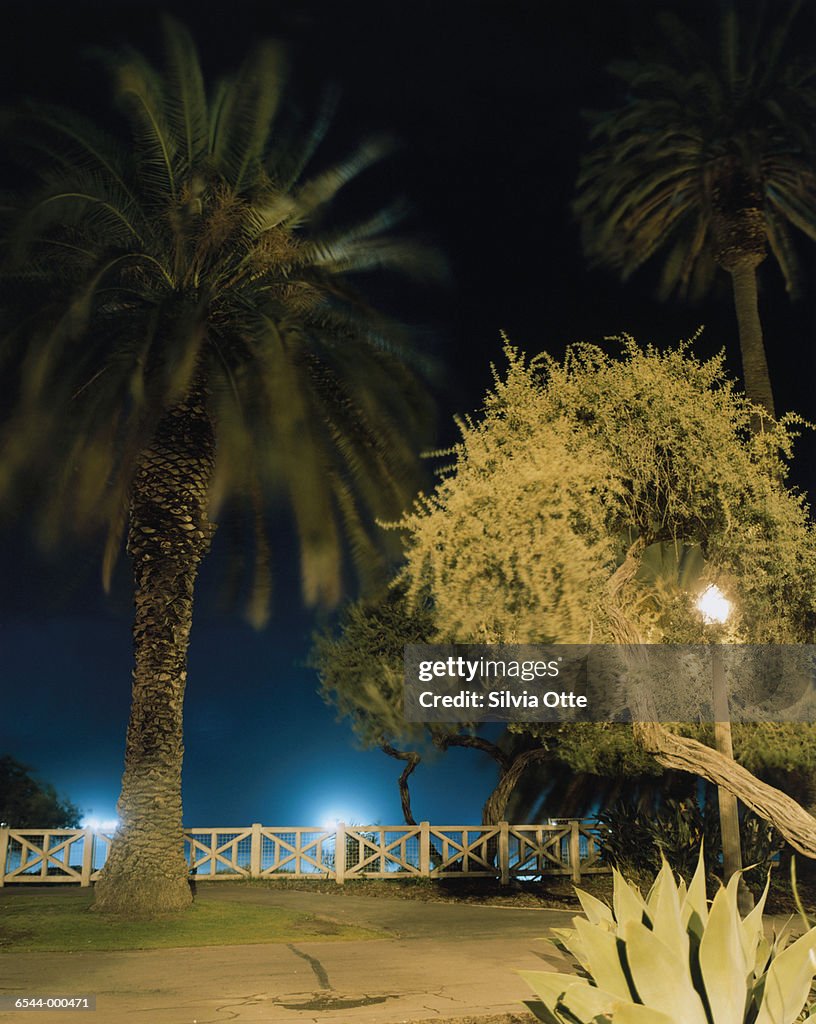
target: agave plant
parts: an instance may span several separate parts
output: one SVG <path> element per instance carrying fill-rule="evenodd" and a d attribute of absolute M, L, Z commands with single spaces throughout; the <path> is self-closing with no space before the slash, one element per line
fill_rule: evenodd
<path fill-rule="evenodd" d="M 579 961 L 583 976 L 553 972 L 520 972 L 544 1005 L 531 1004 L 538 1018 L 550 1024 L 577 1024 L 612 1021 L 616 1024 L 790 1024 L 799 1018 L 805 1024 L 816 1022 L 816 1008 L 802 1015 L 816 970 L 816 927 L 791 943 L 787 926 L 770 940 L 764 933 L 762 916 L 769 885 L 755 907 L 743 920 L 737 906 L 738 873 L 718 891 L 710 905 L 706 898 L 704 861 L 701 853 L 691 884 L 676 881 L 666 861 L 647 897 L 615 871 L 612 907 L 585 892 L 576 890 L 586 917 L 574 917 L 575 928 L 556 930 L 561 944 Z"/>

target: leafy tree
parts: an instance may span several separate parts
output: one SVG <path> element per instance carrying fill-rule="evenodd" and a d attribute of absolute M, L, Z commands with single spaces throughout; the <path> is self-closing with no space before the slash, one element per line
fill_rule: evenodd
<path fill-rule="evenodd" d="M 751 432 L 752 406 L 725 377 L 721 357 L 700 363 L 685 344 L 664 353 L 623 338 L 620 360 L 591 345 L 572 346 L 561 364 L 544 354 L 529 361 L 508 345 L 506 375 L 497 375 L 480 420 L 464 421 L 451 465 L 433 494 L 421 498 L 400 524 L 405 533 L 406 563 L 401 579 L 410 601 L 431 599 L 440 636 L 461 641 L 639 643 L 665 641 L 706 642 L 704 622 L 695 607 L 695 594 L 676 587 L 670 599 L 655 590 L 652 574 L 639 574 L 653 545 L 698 546 L 704 558 L 704 582 L 720 582 L 736 606 L 722 639 L 758 643 L 809 643 L 816 623 L 816 538 L 804 499 L 783 483 L 798 423 L 790 414 L 759 435 Z M 694 773 L 727 789 L 776 827 L 796 849 L 816 858 L 816 821 L 795 801 L 696 739 L 649 721 L 649 708 L 636 703 L 635 737 L 662 766 Z M 812 724 L 792 727 L 813 738 Z"/>
<path fill-rule="evenodd" d="M 610 266 L 626 278 L 658 253 L 664 254 L 660 293 L 700 296 L 709 289 L 718 265 L 730 274 L 736 310 L 746 391 L 752 401 L 774 415 L 774 405 L 758 309 L 756 273 L 769 248 L 783 275 L 788 291 L 795 296 L 799 284 L 794 227 L 816 240 L 816 135 L 816 64 L 795 54 L 796 18 L 800 2 L 772 8 L 779 20 L 769 25 L 755 11 L 750 20 L 740 21 L 732 4 L 724 5 L 716 51 L 673 14 L 662 13 L 663 41 L 651 52 L 640 53 L 636 61 L 618 61 L 609 68 L 624 83 L 626 98 L 620 106 L 592 116 L 592 147 L 581 163 L 575 211 L 581 220 L 585 250 L 594 263 Z"/>
<path fill-rule="evenodd" d="M 19 762 L 8 754 L 0 757 L 0 826 L 6 825 L 15 828 L 71 828 L 78 827 L 82 811 L 69 801 L 59 797 L 53 785 L 41 782 L 32 775 L 32 768 Z"/>
<path fill-rule="evenodd" d="M 310 663 L 318 671 L 323 699 L 336 706 L 341 716 L 348 719 L 361 742 L 368 747 L 378 746 L 387 754 L 407 763 L 399 779 L 401 801 L 406 824 L 416 824 L 411 808 L 409 778 L 421 761 L 424 749 L 429 743 L 442 752 L 453 747 L 471 748 L 488 755 L 496 762 L 500 778 L 485 802 L 482 817 L 483 824 L 494 824 L 503 819 L 509 798 L 525 770 L 532 764 L 553 758 L 550 749 L 540 742 L 511 744 L 495 742 L 467 727 L 407 722 L 403 714 L 404 648 L 406 644 L 432 643 L 437 637 L 432 607 L 422 601 L 409 608 L 400 589 L 394 588 L 381 599 L 356 601 L 345 609 L 338 634 L 324 633 L 316 637 Z"/>
<path fill-rule="evenodd" d="M 239 71 L 207 92 L 193 41 L 179 23 L 164 20 L 165 65 L 159 71 L 141 54 L 127 50 L 109 59 L 127 140 L 67 110 L 32 106 L 12 120 L 9 135 L 27 165 L 27 191 L 6 203 L 2 236 L 3 354 L 21 397 L 4 426 L 0 492 L 9 503 L 31 482 L 43 484 L 43 535 L 56 543 L 78 527 L 107 528 L 106 578 L 125 532 L 135 580 L 133 696 L 116 838 L 97 888 L 97 909 L 144 914 L 183 908 L 191 901 L 181 840 L 182 707 L 195 578 L 214 535 L 216 514 L 225 502 L 255 518 L 259 576 L 250 611 L 257 625 L 264 620 L 269 543 L 262 528 L 264 508 L 288 507 L 297 530 L 304 598 L 308 604 L 332 605 L 340 595 L 344 551 L 349 550 L 364 577 L 376 569 L 375 516 L 396 514 L 416 484 L 413 440 L 426 412 L 404 332 L 364 301 L 354 284 L 358 272 L 393 267 L 422 276 L 439 265 L 424 247 L 384 235 L 398 217 L 394 208 L 345 227 L 327 212 L 343 187 L 388 153 L 386 141 L 368 141 L 343 162 L 304 179 L 302 174 L 327 126 L 276 132 L 285 78 L 283 53 L 275 43 L 262 42 Z"/>

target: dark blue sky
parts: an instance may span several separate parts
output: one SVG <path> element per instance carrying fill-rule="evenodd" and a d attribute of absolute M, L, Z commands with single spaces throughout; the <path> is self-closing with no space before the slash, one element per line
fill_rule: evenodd
<path fill-rule="evenodd" d="M 185 713 L 186 749 L 183 787 L 186 825 L 244 825 L 255 821 L 275 825 L 315 825 L 340 817 L 352 823 L 402 824 L 396 781 L 402 766 L 378 751 L 361 751 L 316 692 L 314 673 L 301 667 L 308 648 L 308 625 L 303 615 L 279 616 L 271 627 L 261 633 L 238 621 L 227 624 L 205 619 L 194 625 Z M 0 749 L 33 765 L 85 811 L 102 820 L 114 817 L 129 705 L 130 623 L 123 615 L 64 615 L 38 620 L 5 617 L 2 625 L 4 702 Z M 495 775 L 490 761 L 478 752 L 455 750 L 417 769 L 413 789 L 415 816 L 439 823 L 479 822 L 482 803 Z"/>
<path fill-rule="evenodd" d="M 610 81 L 602 68 L 611 57 L 626 55 L 631 35 L 646 32 L 656 6 L 701 10 L 709 4 L 623 0 L 544 3 L 539 0 L 459 0 L 327 3 L 296 0 L 281 4 L 213 6 L 186 18 L 198 35 L 208 70 L 229 70 L 261 35 L 282 31 L 292 42 L 297 77 L 314 89 L 332 78 L 344 91 L 330 144 L 341 154 L 369 133 L 389 129 L 406 143 L 378 187 L 407 194 L 415 205 L 414 226 L 448 254 L 453 268 L 453 285 L 412 305 L 407 317 L 419 324 L 446 368 L 439 387 L 441 443 L 453 438 L 452 414 L 475 410 L 490 380 L 489 361 L 499 358 L 501 328 L 523 349 L 559 353 L 572 340 L 596 340 L 623 331 L 660 344 L 673 343 L 706 324 L 700 355 L 725 347 L 734 373 L 740 366 L 727 285 L 702 307 L 660 306 L 649 296 L 654 277 L 648 271 L 623 288 L 604 272 L 586 272 L 569 206 L 583 137 L 581 109 L 606 105 Z M 401 766 L 381 753 L 356 750 L 350 731 L 318 697 L 314 673 L 303 667 L 315 621 L 300 608 L 287 553 L 294 540 L 281 530 L 276 562 L 284 568 L 276 590 L 277 614 L 262 634 L 218 608 L 219 543 L 203 575 L 192 641 L 186 704 L 185 821 L 189 826 L 263 824 L 309 825 L 342 815 L 360 823 L 402 821 L 396 781 Z M 101 595 L 96 552 L 63 552 L 48 564 L 38 557 L 19 524 L 0 536 L 0 646 L 3 696 L 0 749 L 33 766 L 71 800 L 101 819 L 112 816 L 118 791 L 130 694 L 130 612 L 125 575 L 110 600 Z M 155 45 L 156 12 L 145 5 L 108 5 L 36 5 L 22 9 L 0 45 L 0 75 L 6 103 L 30 94 L 101 111 L 102 72 L 81 61 L 84 48 L 129 40 L 142 48 Z M 790 308 L 769 266 L 762 298 L 771 365 L 781 409 L 794 408 L 814 418 L 814 292 L 804 304 Z M 491 761 L 474 751 L 454 750 L 420 766 L 411 783 L 415 817 L 445 824 L 476 822 L 495 776 Z M 796 480 L 811 488 L 813 443 L 801 448 Z M 167 6 L 184 17 L 193 9 L 178 2 Z"/>

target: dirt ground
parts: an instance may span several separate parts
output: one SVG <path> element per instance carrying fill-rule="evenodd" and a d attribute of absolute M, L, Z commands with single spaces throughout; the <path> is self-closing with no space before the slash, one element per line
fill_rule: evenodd
<path fill-rule="evenodd" d="M 316 892 L 337 896 L 386 896 L 390 898 L 450 903 L 467 903 L 496 906 L 563 909 L 580 911 L 580 905 L 575 895 L 575 888 L 569 876 L 538 882 L 515 883 L 503 888 L 496 879 L 446 879 L 435 881 L 424 879 L 381 880 L 371 879 L 348 879 L 342 887 L 329 880 L 269 880 L 232 884 L 261 885 L 265 887 Z M 797 914 L 797 908 L 788 880 L 777 873 L 773 880 L 766 906 L 766 913 L 776 915 Z M 611 904 L 613 888 L 612 874 L 601 873 L 584 876 L 578 887 Z M 806 912 L 816 919 L 816 878 L 808 877 L 799 881 L 799 893 Z M 640 879 L 641 892 L 648 891 L 649 879 Z"/>

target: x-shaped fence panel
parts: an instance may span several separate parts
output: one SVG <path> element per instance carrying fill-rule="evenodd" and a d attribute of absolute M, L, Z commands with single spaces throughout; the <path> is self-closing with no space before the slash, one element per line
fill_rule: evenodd
<path fill-rule="evenodd" d="M 330 878 L 335 876 L 335 835 L 334 831 L 300 828 L 276 829 L 263 827 L 260 831 L 264 841 L 260 877 L 269 877 L 276 874 L 285 874 L 289 877 L 313 877 L 317 875 Z"/>
<path fill-rule="evenodd" d="M 430 877 L 443 877 L 447 875 L 495 876 L 497 872 L 496 861 L 498 849 L 499 826 L 487 826 L 471 828 L 430 826 L 430 841 L 442 858 L 430 871 Z"/>
<path fill-rule="evenodd" d="M 250 857 L 251 829 L 220 830 L 216 829 L 189 829 L 184 834 L 188 847 L 188 861 L 192 873 L 201 875 L 209 878 L 250 877 Z"/>
<path fill-rule="evenodd" d="M 345 853 L 345 876 L 390 877 L 398 874 L 416 876 L 421 875 L 420 860 L 420 826 L 410 827 L 403 829 L 371 828 L 363 829 L 349 827 L 345 829 L 346 844 Z"/>

